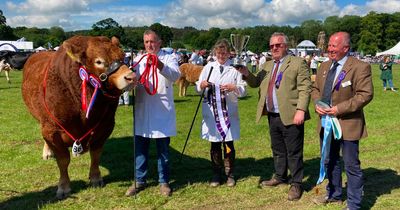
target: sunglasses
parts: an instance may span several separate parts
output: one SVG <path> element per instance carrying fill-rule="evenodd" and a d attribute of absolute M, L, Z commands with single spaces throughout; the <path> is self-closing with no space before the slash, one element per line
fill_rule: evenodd
<path fill-rule="evenodd" d="M 272 44 L 270 45 L 270 49 L 273 49 L 274 47 L 277 48 L 281 48 L 285 46 L 285 43 L 280 43 L 276 44 Z"/>

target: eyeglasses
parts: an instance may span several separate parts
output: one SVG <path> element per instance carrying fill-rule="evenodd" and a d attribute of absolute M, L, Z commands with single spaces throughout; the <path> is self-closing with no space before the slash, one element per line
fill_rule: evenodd
<path fill-rule="evenodd" d="M 271 44 L 270 46 L 270 50 L 271 49 L 275 48 L 273 47 L 277 48 L 281 48 L 285 46 L 285 43 L 279 43 L 275 44 Z"/>

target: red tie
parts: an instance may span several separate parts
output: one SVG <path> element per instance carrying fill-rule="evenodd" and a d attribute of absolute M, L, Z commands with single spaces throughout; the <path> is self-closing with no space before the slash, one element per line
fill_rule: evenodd
<path fill-rule="evenodd" d="M 278 71 L 280 61 L 278 60 L 273 62 L 275 62 L 275 67 L 271 78 L 270 79 L 268 86 L 268 96 L 267 94 L 268 110 L 269 112 L 273 112 L 274 111 L 273 94 L 273 90 L 276 78 L 276 75 Z"/>

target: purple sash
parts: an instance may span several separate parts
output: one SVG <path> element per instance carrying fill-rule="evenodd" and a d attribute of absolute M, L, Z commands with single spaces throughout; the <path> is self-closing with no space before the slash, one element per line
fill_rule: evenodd
<path fill-rule="evenodd" d="M 222 138 L 223 138 L 222 141 L 225 141 L 226 136 L 228 131 L 230 127 L 230 122 L 226 105 L 225 91 L 221 91 L 219 85 L 217 84 L 213 84 L 211 83 L 208 93 L 209 93 L 208 97 L 212 99 L 211 100 L 207 100 L 211 103 L 214 115 L 214 118 L 216 123 L 216 127 Z"/>

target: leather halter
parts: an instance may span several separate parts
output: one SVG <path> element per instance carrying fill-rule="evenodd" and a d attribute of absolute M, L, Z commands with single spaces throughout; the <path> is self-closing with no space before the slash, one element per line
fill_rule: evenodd
<path fill-rule="evenodd" d="M 109 67 L 106 72 L 102 73 L 99 75 L 99 79 L 104 83 L 108 80 L 108 77 L 117 71 L 123 64 L 121 61 L 116 60 L 114 61 L 113 61 Z"/>

